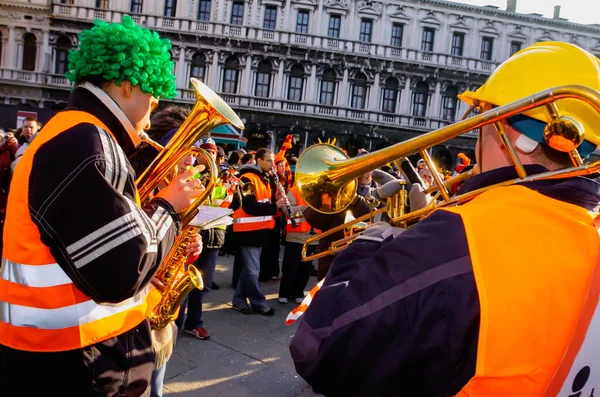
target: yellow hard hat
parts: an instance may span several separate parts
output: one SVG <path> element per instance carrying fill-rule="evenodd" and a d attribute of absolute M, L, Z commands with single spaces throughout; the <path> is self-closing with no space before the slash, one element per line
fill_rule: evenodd
<path fill-rule="evenodd" d="M 502 106 L 544 90 L 563 85 L 582 85 L 600 91 L 600 59 L 575 45 L 562 42 L 540 42 L 532 45 L 516 53 L 498 67 L 481 87 L 474 92 L 466 91 L 457 97 L 471 106 L 476 99 L 483 104 Z M 588 156 L 600 143 L 600 115 L 589 105 L 580 100 L 572 99 L 562 99 L 555 102 L 561 116 L 568 116 L 579 121 L 584 126 L 584 141 L 578 149 L 583 158 Z M 526 112 L 519 119 L 522 128 L 516 129 L 538 142 L 544 143 L 543 128 L 551 119 L 550 114 L 542 106 Z"/>

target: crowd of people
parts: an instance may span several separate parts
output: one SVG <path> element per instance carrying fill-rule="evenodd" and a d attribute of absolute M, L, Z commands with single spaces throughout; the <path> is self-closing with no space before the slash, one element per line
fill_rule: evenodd
<path fill-rule="evenodd" d="M 459 98 L 482 113 L 554 87 L 573 85 L 595 90 L 581 102 L 572 94 L 540 109 L 531 109 L 481 127 L 476 145 L 478 175 L 451 189 L 453 193 L 481 192 L 466 204 L 434 211 L 411 228 L 395 228 L 387 221 L 375 222 L 343 252 L 320 258 L 316 269 L 300 257 L 307 239 L 345 223 L 346 213 L 323 214 L 308 206 L 294 178 L 295 159 L 286 155 L 292 139 L 287 137 L 278 153 L 264 147 L 250 153 L 226 152 L 208 134 L 194 144 L 205 151 L 180 158 L 176 168 L 145 197 L 140 199 L 136 178 L 159 156 L 154 146 L 142 142 L 145 135 L 166 146 L 189 116 L 189 110 L 173 105 L 153 113 L 161 99 L 176 96 L 169 42 L 124 16 L 121 24 L 99 21 L 79 35 L 79 47 L 70 54 L 67 78 L 75 84 L 67 109 L 55 115 L 41 130 L 38 121 L 27 118 L 18 134 L 1 134 L 0 171 L 4 230 L 0 279 L 0 383 L 7 395 L 161 396 L 164 376 L 179 330 L 201 340 L 210 338 L 201 309 L 207 293 L 219 286 L 212 282 L 219 253 L 234 253 L 232 309 L 242 314 L 274 315 L 275 309 L 268 303 L 260 283 L 280 278 L 278 304 L 301 304 L 306 312 L 289 347 L 298 373 L 318 392 L 328 396 L 493 396 L 592 395 L 597 385 L 597 309 L 600 290 L 600 222 L 597 217 L 600 195 L 597 175 L 556 174 L 559 170 L 578 165 L 600 145 L 600 104 L 593 99 L 600 89 L 600 60 L 575 45 L 556 42 L 537 43 L 519 52 L 497 68 L 482 87 Z M 436 199 L 425 189 L 444 179 L 430 160 L 416 162 L 415 179 L 393 163 L 362 174 L 348 210 L 355 218 L 369 213 L 403 189 L 409 189 L 410 210 L 424 207 Z M 205 289 L 192 291 L 166 327 L 151 327 L 150 319 L 166 288 L 155 276 L 174 246 L 182 249 L 184 259 L 201 271 Z M 180 214 L 206 195 L 206 205 L 231 209 L 234 224 L 193 232 L 183 247 L 175 245 L 184 227 Z M 200 177 L 214 162 L 218 167 L 218 182 L 209 193 Z M 310 246 L 308 252 L 324 251 L 345 233 L 341 230 Z M 315 272 L 321 289 L 304 298 L 309 277 Z M 508 186 L 524 172 L 530 176 L 552 172 L 552 179 L 530 179 Z M 465 172 L 472 166 L 464 154 L 456 172 Z M 361 148 L 356 156 L 373 156 Z M 280 264 L 280 245 L 285 249 Z"/>

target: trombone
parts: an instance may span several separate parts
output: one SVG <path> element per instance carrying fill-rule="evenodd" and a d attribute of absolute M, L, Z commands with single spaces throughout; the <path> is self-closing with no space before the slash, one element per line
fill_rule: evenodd
<path fill-rule="evenodd" d="M 327 144 L 317 144 L 310 147 L 301 155 L 296 166 L 296 179 L 301 196 L 312 209 L 325 214 L 337 213 L 346 209 L 355 197 L 357 188 L 356 177 L 393 161 L 400 167 L 400 161 L 404 158 L 419 152 L 431 170 L 435 170 L 427 149 L 468 132 L 490 124 L 494 125 L 516 170 L 518 178 L 452 197 L 450 193 L 450 186 L 461 182 L 475 174 L 472 170 L 443 182 L 437 172 L 432 172 L 435 183 L 424 191 L 428 194 L 435 193 L 442 199 L 435 199 L 426 207 L 413 211 L 406 212 L 406 199 L 395 198 L 382 210 L 388 213 L 392 225 L 405 227 L 426 216 L 435 209 L 462 204 L 491 188 L 547 179 L 556 179 L 593 174 L 600 171 L 600 160 L 584 164 L 576 149 L 583 142 L 584 134 L 582 124 L 570 117 L 560 115 L 554 102 L 563 99 L 573 99 L 583 101 L 600 113 L 600 93 L 588 87 L 576 85 L 570 85 L 549 89 L 503 106 L 492 109 L 472 117 L 369 154 L 350 159 L 337 147 Z M 544 133 L 547 141 L 560 141 L 563 151 L 569 154 L 573 167 L 528 176 L 505 130 L 502 121 L 510 117 L 540 107 L 545 108 L 551 120 L 547 125 Z M 348 227 L 352 225 L 344 224 L 305 241 L 302 253 L 302 261 L 308 261 L 337 252 L 349 245 L 359 235 L 355 234 L 335 242 L 326 251 L 310 256 L 306 256 L 307 245 Z M 365 216 L 354 220 L 352 224 L 366 220 Z"/>

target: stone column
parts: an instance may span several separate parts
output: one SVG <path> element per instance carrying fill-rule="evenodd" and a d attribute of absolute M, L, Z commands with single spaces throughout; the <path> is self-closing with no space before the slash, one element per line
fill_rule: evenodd
<path fill-rule="evenodd" d="M 441 116 L 440 104 L 441 102 L 441 84 L 438 80 L 438 82 L 436 82 L 435 91 L 431 103 L 431 107 L 428 111 L 427 113 L 429 118 L 440 118 Z"/>
<path fill-rule="evenodd" d="M 323 13 L 323 0 L 319 1 L 318 9 L 315 15 L 313 28 L 311 30 L 313 34 L 321 36 L 326 36 L 327 30 L 323 31 L 323 28 L 321 18 L 326 16 L 327 15 Z"/>
<path fill-rule="evenodd" d="M 339 94 L 337 100 L 337 105 L 343 107 L 347 107 L 348 105 L 347 98 L 348 80 L 349 73 L 348 68 L 344 69 L 343 79 L 339 89 Z"/>
<path fill-rule="evenodd" d="M 374 111 L 378 111 L 379 107 L 378 100 L 380 96 L 380 74 L 378 71 L 375 75 L 374 79 L 374 83 L 372 87 L 371 86 L 371 91 L 369 97 L 369 103 L 367 109 Z"/>
<path fill-rule="evenodd" d="M 400 96 L 401 100 L 400 107 L 400 114 L 406 116 L 410 115 L 410 108 L 411 92 L 410 91 L 411 77 L 407 75 L 406 79 L 404 88 L 403 88 Z"/>
<path fill-rule="evenodd" d="M 179 58 L 177 67 L 176 78 L 176 82 L 178 82 L 177 86 L 180 88 L 188 88 L 185 80 L 186 64 L 185 57 L 186 47 L 179 47 Z"/>
<path fill-rule="evenodd" d="M 221 87 L 219 87 L 218 74 L 218 65 L 219 53 L 215 51 L 213 54 L 212 64 L 210 70 L 210 72 L 208 78 L 207 85 L 217 92 L 220 91 Z"/>
<path fill-rule="evenodd" d="M 279 68 L 275 81 L 274 94 L 274 98 L 277 99 L 282 99 L 282 89 L 284 74 L 284 61 L 280 61 L 279 64 Z M 289 5 L 289 0 L 288 3 Z"/>
<path fill-rule="evenodd" d="M 248 55 L 246 61 L 245 69 L 242 73 L 241 85 L 241 94 L 244 95 L 248 96 L 250 94 L 251 74 L 251 69 L 252 59 L 251 55 Z"/>
<path fill-rule="evenodd" d="M 38 70 L 45 72 L 54 72 L 52 69 L 52 53 L 49 47 L 49 31 L 43 31 L 42 45 L 41 50 L 41 55 L 38 61 Z"/>
<path fill-rule="evenodd" d="M 317 67 L 313 64 L 311 68 L 311 73 L 310 78 L 308 82 L 306 100 L 309 103 L 314 103 L 315 101 L 315 94 L 314 94 L 317 82 L 316 75 L 316 71 Z"/>
<path fill-rule="evenodd" d="M 291 0 L 286 0 L 283 12 L 283 17 L 281 18 L 280 25 L 280 29 L 283 29 L 284 25 L 286 27 L 290 27 L 291 19 L 291 10 L 292 12 L 291 5 Z"/>
<path fill-rule="evenodd" d="M 7 68 L 16 69 L 17 67 L 17 63 L 18 51 L 17 53 L 18 48 L 16 40 L 16 33 L 15 28 L 11 26 L 9 27 L 8 42 L 7 61 L 5 61 L 5 65 Z"/>

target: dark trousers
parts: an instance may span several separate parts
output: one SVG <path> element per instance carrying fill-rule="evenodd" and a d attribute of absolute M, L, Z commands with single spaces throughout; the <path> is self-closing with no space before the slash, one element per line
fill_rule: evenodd
<path fill-rule="evenodd" d="M 201 273 L 204 284 L 204 290 L 194 289 L 188 296 L 181 307 L 179 313 L 176 323 L 180 329 L 183 324 L 186 329 L 191 330 L 197 328 L 203 327 L 203 317 L 202 308 L 203 298 L 205 294 L 211 291 L 211 287 L 219 252 L 219 248 L 203 248 L 202 253 L 194 264 Z M 185 317 L 185 310 L 187 304 L 187 317 Z"/>
<path fill-rule="evenodd" d="M 274 228 L 269 231 L 269 236 L 261 253 L 260 262 L 260 268 L 259 281 L 266 281 L 274 277 L 278 277 L 280 273 L 280 265 L 279 261 L 280 251 L 281 225 L 281 216 L 276 219 L 276 224 Z"/>
<path fill-rule="evenodd" d="M 82 397 L 103 396 L 149 396 L 150 392 L 149 386 L 154 366 L 155 355 L 150 338 L 150 329 L 148 321 L 144 321 L 135 328 L 118 336 L 85 348 L 60 352 L 41 353 L 17 350 L 0 345 L 0 380 L 1 396 L 34 396 L 39 397 L 52 396 L 78 396 Z"/>
<path fill-rule="evenodd" d="M 312 262 L 302 262 L 301 252 L 303 244 L 291 242 L 286 242 L 283 260 L 281 283 L 280 281 L 279 297 L 292 298 L 304 297 L 304 290 L 308 282 L 313 267 Z M 307 250 L 307 254 L 312 254 L 315 250 L 315 246 L 309 246 Z"/>

